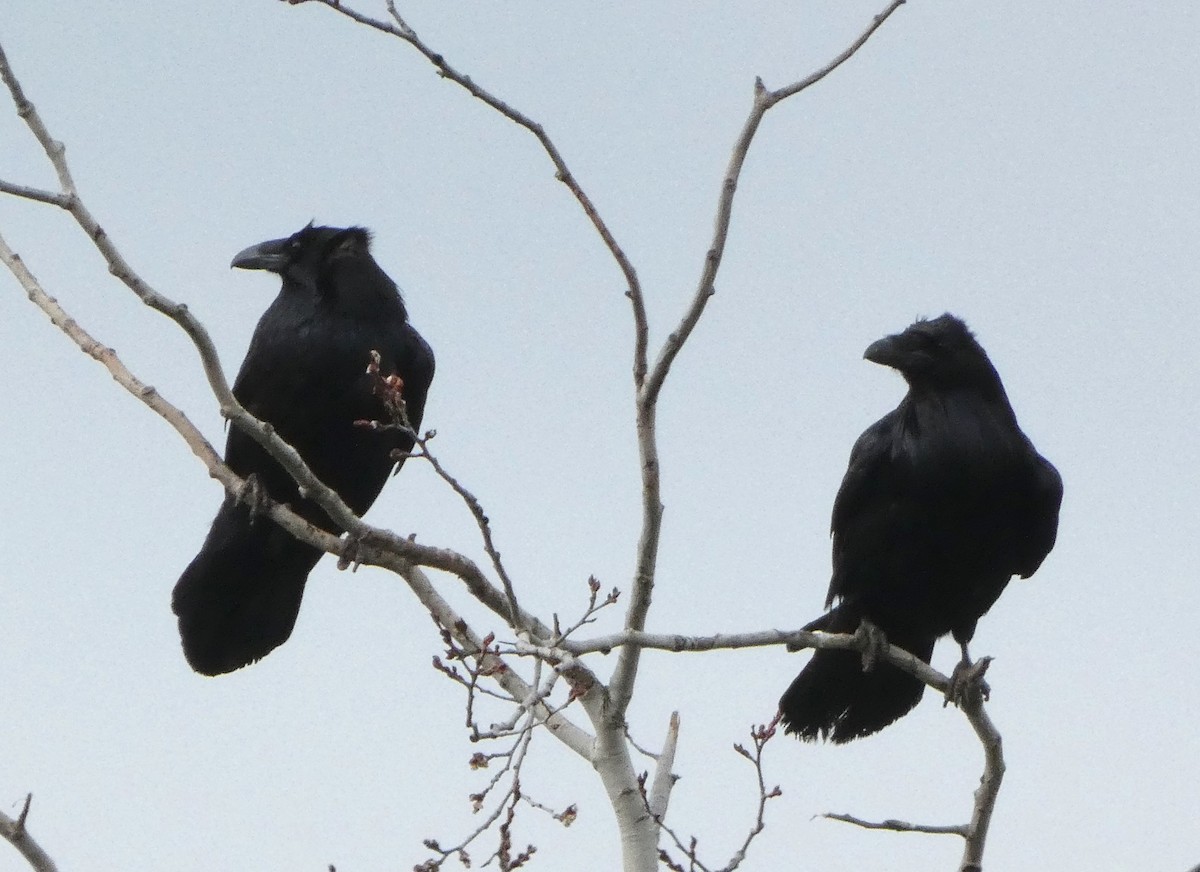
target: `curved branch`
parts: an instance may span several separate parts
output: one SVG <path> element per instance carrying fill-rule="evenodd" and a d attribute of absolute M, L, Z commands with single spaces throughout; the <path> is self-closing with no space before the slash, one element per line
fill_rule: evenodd
<path fill-rule="evenodd" d="M 523 620 L 514 585 L 502 561 L 500 553 L 495 544 L 490 520 L 478 498 L 446 470 L 434 454 L 430 452 L 428 444 L 435 431 L 429 431 L 424 437 L 409 427 L 405 424 L 419 450 L 416 455 L 427 461 L 436 473 L 463 501 L 472 515 L 480 532 L 485 550 L 502 585 L 509 607 L 508 621 L 516 629 L 529 626 L 528 622 Z"/>
<path fill-rule="evenodd" d="M 848 814 L 825 813 L 823 817 L 851 824 L 860 828 L 904 832 L 957 835 L 964 839 L 964 849 L 958 872 L 982 872 L 983 853 L 992 816 L 1005 770 L 1001 736 L 983 707 L 984 696 L 977 688 L 962 702 L 962 709 L 983 747 L 985 760 L 979 786 L 975 792 L 971 819 L 966 825 L 926 825 L 891 819 L 879 822 L 870 822 Z"/>
<path fill-rule="evenodd" d="M 962 704 L 962 709 L 983 747 L 985 761 L 979 787 L 975 790 L 972 817 L 966 828 L 964 850 L 959 872 L 981 872 L 985 844 L 991 820 L 1006 767 L 1003 758 L 1001 736 L 983 706 L 984 695 L 976 690 Z"/>
<path fill-rule="evenodd" d="M 626 295 L 631 301 L 635 325 L 634 379 L 637 386 L 642 385 L 647 369 L 648 324 L 641 284 L 634 267 L 590 198 L 580 185 L 555 144 L 543 126 L 478 84 L 471 78 L 451 66 L 444 56 L 430 47 L 400 15 L 393 0 L 387 0 L 386 7 L 393 21 L 377 19 L 349 7 L 338 0 L 314 0 L 364 26 L 400 39 L 411 45 L 434 66 L 439 76 L 456 84 L 506 118 L 528 131 L 536 138 L 555 168 L 555 178 L 565 185 L 578 202 L 617 264 L 627 283 Z M 311 0 L 284 0 L 291 5 L 298 5 Z"/>
<path fill-rule="evenodd" d="M 709 298 L 715 294 L 715 280 L 724 255 L 732 213 L 733 203 L 742 169 L 754 136 L 766 112 L 782 101 L 814 85 L 850 59 L 906 0 L 891 0 L 890 4 L 874 18 L 862 34 L 845 50 L 825 66 L 801 80 L 774 91 L 767 89 L 761 79 L 756 79 L 751 111 L 735 144 L 721 187 L 711 244 L 706 254 L 700 278 L 692 302 L 676 329 L 669 335 L 658 356 L 644 389 L 647 402 L 654 403 L 673 361 L 698 322 Z"/>

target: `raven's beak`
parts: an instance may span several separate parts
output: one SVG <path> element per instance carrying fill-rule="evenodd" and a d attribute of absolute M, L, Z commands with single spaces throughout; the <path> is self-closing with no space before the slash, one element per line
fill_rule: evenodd
<path fill-rule="evenodd" d="M 280 272 L 288 261 L 287 255 L 290 238 L 285 238 L 265 242 L 249 247 L 236 254 L 231 263 L 231 268 L 262 270 Z"/>
<path fill-rule="evenodd" d="M 878 364 L 895 368 L 902 359 L 903 353 L 902 333 L 882 338 L 871 344 L 865 351 L 863 357 L 867 360 Z"/>

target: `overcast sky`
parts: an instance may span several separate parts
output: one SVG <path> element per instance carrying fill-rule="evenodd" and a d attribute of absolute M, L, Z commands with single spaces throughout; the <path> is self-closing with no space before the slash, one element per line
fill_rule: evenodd
<path fill-rule="evenodd" d="M 980 625 L 971 651 L 994 656 L 991 705 L 1009 765 L 987 848 L 988 870 L 1184 870 L 1200 861 L 1200 688 L 1195 617 L 1200 610 L 1200 374 L 1197 242 L 1200 231 L 1200 13 L 1194 3 L 913 0 L 846 67 L 768 114 L 744 169 L 717 294 L 667 383 L 659 411 L 666 517 L 651 629 L 694 633 L 799 627 L 820 613 L 829 577 L 828 514 L 854 438 L 903 396 L 901 378 L 860 358 L 868 343 L 923 316 L 955 311 L 972 326 L 1002 375 L 1023 428 L 1063 474 L 1066 490 L 1058 546 L 1032 580 L 1015 582 Z M 0 41 L 51 131 L 64 142 L 84 198 L 141 276 L 203 318 L 231 375 L 279 280 L 227 268 L 237 250 L 317 222 L 373 228 L 376 258 L 403 288 L 412 319 L 438 353 L 426 419 L 443 462 L 483 500 L 525 607 L 570 618 L 584 607 L 588 575 L 628 591 L 640 515 L 630 376 L 632 324 L 621 275 L 532 137 L 433 73 L 417 52 L 317 6 L 264 1 L 69 3 L 9 3 L 0 16 Z M 64 870 L 377 872 L 412 868 L 427 837 L 451 844 L 476 825 L 468 798 L 488 775 L 470 771 L 461 692 L 429 667 L 440 639 L 402 583 L 378 569 L 339 574 L 328 559 L 313 573 L 293 639 L 258 665 L 215 680 L 193 675 L 180 653 L 169 592 L 202 540 L 222 494 L 176 435 L 50 325 L 7 272 L 0 274 L 0 354 L 5 371 L 0 460 L 4 512 L 0 553 L 0 808 L 13 815 L 32 790 L 31 830 Z M 461 69 L 545 125 L 637 267 L 647 292 L 655 348 L 679 317 L 701 271 L 721 176 L 750 104 L 754 76 L 780 87 L 840 53 L 884 2 L 403 3 L 408 22 Z M 943 824 L 966 822 L 982 759 L 963 716 L 929 696 L 913 714 L 879 735 L 843 748 L 772 741 L 766 778 L 782 787 L 746 869 L 953 870 L 959 839 L 861 831 L 813 817 L 824 810 Z M 642 745 L 658 746 L 672 709 L 684 723 L 669 821 L 719 867 L 753 822 L 754 772 L 731 748 L 766 719 L 807 655 L 772 651 L 646 656 L 630 722 Z M 69 311 L 221 444 L 223 425 L 189 342 L 112 278 L 82 233 L 52 207 L 0 197 L 0 231 Z M 569 831 L 526 810 L 515 839 L 540 846 L 533 869 L 617 869 L 615 824 L 593 771 L 542 735 L 523 781 L 540 802 L 580 808 Z M 469 513 L 426 467 L 410 462 L 368 516 L 370 521 L 485 560 Z M 0 179 L 53 188 L 54 174 L 7 101 L 0 108 Z M 437 584 L 483 630 L 500 629 L 445 576 Z M 943 642 L 934 665 L 949 670 L 957 650 Z M 26 867 L 0 844 L 0 871 Z M 623 612 L 613 609 L 593 629 L 613 631 Z"/>

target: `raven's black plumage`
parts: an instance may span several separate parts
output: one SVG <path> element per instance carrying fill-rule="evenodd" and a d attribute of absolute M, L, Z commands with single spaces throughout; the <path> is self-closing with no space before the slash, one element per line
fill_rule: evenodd
<path fill-rule="evenodd" d="M 902 372 L 910 389 L 897 408 L 865 431 L 856 443 L 832 511 L 833 572 L 825 607 L 836 606 L 807 628 L 852 634 L 865 618 L 882 630 L 890 641 L 928 662 L 937 639 L 950 632 L 965 648 L 979 619 L 993 605 L 1013 575 L 1033 574 L 1054 545 L 1063 483 L 1053 465 L 1040 456 L 1020 429 L 999 377 L 984 351 L 962 321 L 948 313 L 871 344 L 864 357 Z M 779 705 L 786 729 L 804 739 L 827 738 L 839 743 L 874 733 L 910 711 L 922 697 L 923 684 L 884 662 L 864 673 L 858 653 L 818 650 L 783 696 Z"/>
<path fill-rule="evenodd" d="M 273 425 L 280 437 L 297 449 L 315 474 L 360 515 L 372 505 L 396 463 L 390 452 L 411 449 L 413 440 L 394 430 L 374 431 L 353 425 L 356 420 L 387 418 L 367 370 L 372 350 L 381 354 L 380 374 L 401 376 L 408 418 L 414 428 L 419 427 L 434 368 L 433 351 L 409 323 L 398 288 L 370 256 L 368 231 L 355 227 L 346 229 L 308 226 L 289 238 L 262 243 L 238 254 L 233 267 L 270 270 L 282 276 L 282 290 L 259 322 L 232 391 L 253 415 Z M 213 675 L 232 671 L 261 658 L 289 638 L 298 613 L 307 576 L 323 552 L 297 541 L 265 516 L 253 518 L 245 505 L 227 495 L 201 550 L 181 576 L 174 590 L 173 603 L 187 660 L 197 672 Z M 226 463 L 242 477 L 253 475 L 271 498 L 288 504 L 310 522 L 334 533 L 344 532 L 314 503 L 300 497 L 293 479 L 249 436 L 233 426 L 228 434 Z"/>

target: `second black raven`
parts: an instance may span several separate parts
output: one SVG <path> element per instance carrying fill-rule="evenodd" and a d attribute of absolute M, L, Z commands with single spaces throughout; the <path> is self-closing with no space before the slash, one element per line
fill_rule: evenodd
<path fill-rule="evenodd" d="M 979 343 L 961 320 L 948 313 L 934 320 L 920 320 L 901 333 L 877 341 L 865 351 L 865 359 L 897 369 L 908 382 L 908 392 L 897 408 L 866 430 L 855 444 L 832 513 L 833 571 L 825 608 L 835 607 L 806 629 L 852 634 L 865 619 L 884 633 L 890 642 L 929 662 L 937 639 L 950 632 L 962 647 L 964 663 L 978 619 L 990 609 L 1013 576 L 1032 576 L 1055 543 L 1062 488 L 1060 475 L 1021 432 L 1000 378 Z M 819 649 L 779 701 L 785 728 L 803 739 L 827 738 L 838 743 L 875 733 L 910 711 L 921 700 L 923 683 L 883 661 L 864 672 L 859 653 Z"/>
<path fill-rule="evenodd" d="M 311 224 L 290 237 L 249 247 L 234 258 L 232 267 L 273 271 L 283 278 L 281 292 L 260 320 L 232 390 L 240 403 L 298 451 L 315 474 L 360 515 L 372 505 L 396 464 L 392 451 L 412 449 L 413 439 L 396 429 L 372 431 L 355 425 L 355 420 L 384 420 L 387 416 L 368 369 L 372 350 L 380 353 L 380 375 L 401 377 L 407 417 L 415 430 L 420 424 L 435 365 L 431 348 L 409 322 L 398 288 L 371 257 L 369 232 L 362 228 L 315 227 Z M 210 676 L 232 671 L 261 658 L 288 639 L 298 614 L 307 577 L 323 552 L 297 540 L 265 517 L 254 517 L 247 505 L 227 494 L 201 550 L 181 575 L 172 595 L 185 655 L 194 670 Z M 251 476 L 276 501 L 287 503 L 308 521 L 335 534 L 343 532 L 313 501 L 301 497 L 294 481 L 251 437 L 234 426 L 228 434 L 225 462 L 240 476 Z"/>

